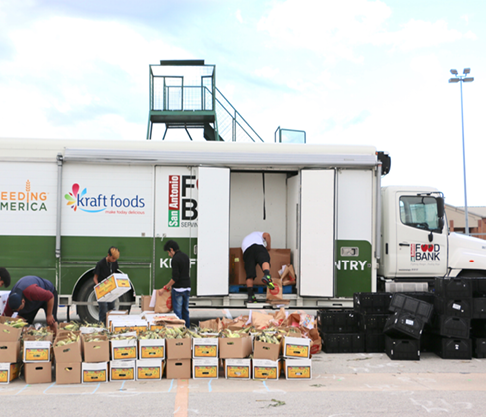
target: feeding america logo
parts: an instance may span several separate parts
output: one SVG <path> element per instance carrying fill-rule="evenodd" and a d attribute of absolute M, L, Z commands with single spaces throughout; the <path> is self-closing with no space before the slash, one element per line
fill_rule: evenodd
<path fill-rule="evenodd" d="M 119 210 L 124 209 L 141 209 L 145 207 L 145 203 L 144 198 L 142 198 L 137 195 L 131 198 L 125 197 L 117 197 L 116 194 L 106 195 L 101 193 L 96 196 L 91 196 L 87 195 L 87 188 L 85 188 L 80 192 L 80 185 L 76 183 L 72 185 L 72 191 L 64 196 L 67 206 L 75 211 L 80 210 L 89 213 L 97 213 L 110 210 L 111 209 Z M 136 214 L 144 214 L 144 212 L 136 212 Z M 135 213 L 131 211 L 130 214 Z"/>

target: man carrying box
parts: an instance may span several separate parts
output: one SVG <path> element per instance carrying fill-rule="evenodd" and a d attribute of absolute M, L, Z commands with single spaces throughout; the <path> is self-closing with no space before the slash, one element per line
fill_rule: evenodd
<path fill-rule="evenodd" d="M 113 246 L 109 248 L 107 256 L 100 260 L 97 264 L 95 268 L 93 280 L 96 285 L 111 275 L 117 272 L 119 267 L 117 261 L 120 257 L 120 253 L 117 248 Z M 110 302 L 98 302 L 99 308 L 99 321 L 105 325 L 106 325 L 106 315 L 109 310 L 113 310 L 115 307 L 115 300 Z"/>
<path fill-rule="evenodd" d="M 243 239 L 242 246 L 243 257 L 247 279 L 246 280 L 248 295 L 247 303 L 256 303 L 257 301 L 253 291 L 253 281 L 256 277 L 256 264 L 260 265 L 264 275 L 262 279 L 269 289 L 273 290 L 275 287 L 272 281 L 270 273 L 270 257 L 268 252 L 271 248 L 271 237 L 269 233 L 256 231 L 248 235 Z"/>
<path fill-rule="evenodd" d="M 13 287 L 8 299 L 3 315 L 6 316 L 12 316 L 13 312 L 18 312 L 18 315 L 26 320 L 30 324 L 32 324 L 38 312 L 41 308 L 45 310 L 47 324 L 55 331 L 57 331 L 57 320 L 58 294 L 53 284 L 49 281 L 36 276 L 25 276 L 18 281 Z"/>

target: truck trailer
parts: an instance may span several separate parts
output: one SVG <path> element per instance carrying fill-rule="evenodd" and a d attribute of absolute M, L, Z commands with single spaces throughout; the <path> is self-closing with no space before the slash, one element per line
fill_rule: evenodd
<path fill-rule="evenodd" d="M 0 265 L 10 270 L 13 284 L 24 275 L 38 275 L 56 284 L 60 305 L 75 306 L 81 320 L 96 321 L 98 317 L 93 278 L 94 267 L 112 245 L 121 249 L 120 270 L 129 276 L 133 288 L 119 300 L 126 307 L 168 282 L 171 276 L 170 259 L 162 247 L 168 239 L 175 239 L 191 261 L 191 307 L 226 308 L 245 308 L 246 294 L 229 292 L 230 248 L 238 248 L 244 236 L 256 230 L 271 233 L 273 248 L 289 249 L 297 280 L 292 292 L 283 296 L 292 308 L 348 307 L 355 292 L 376 292 L 388 285 L 404 285 L 427 282 L 437 277 L 482 276 L 486 275 L 486 241 L 449 232 L 445 216 L 443 193 L 431 187 L 381 186 L 381 178 L 390 170 L 390 157 L 371 146 L 226 142 L 6 139 L 0 139 Z M 257 295 L 260 301 L 265 302 L 265 294 Z"/>

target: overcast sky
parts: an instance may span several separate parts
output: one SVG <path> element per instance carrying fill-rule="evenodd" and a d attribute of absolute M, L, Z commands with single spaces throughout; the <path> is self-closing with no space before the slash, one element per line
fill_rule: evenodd
<path fill-rule="evenodd" d="M 0 137 L 137 140 L 145 140 L 148 119 L 149 64 L 156 64 L 162 59 L 201 59 L 216 66 L 216 83 L 221 91 L 266 142 L 272 142 L 277 127 L 306 130 L 308 143 L 347 144 L 366 144 L 391 153 L 392 171 L 383 181 L 384 185 L 432 185 L 445 192 L 447 204 L 464 205 L 460 93 L 459 84 L 448 84 L 449 70 L 470 67 L 474 82 L 463 85 L 468 201 L 468 206 L 486 206 L 484 179 L 485 155 L 486 4 L 485 0 L 388 0 L 378 1 L 356 0 L 141 0 L 137 1 L 119 0 L 0 0 Z"/>

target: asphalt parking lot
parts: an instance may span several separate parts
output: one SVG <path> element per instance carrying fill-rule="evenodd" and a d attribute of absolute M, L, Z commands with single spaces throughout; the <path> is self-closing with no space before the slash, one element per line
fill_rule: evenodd
<path fill-rule="evenodd" d="M 483 416 L 486 405 L 486 359 L 458 360 L 444 360 L 432 353 L 423 353 L 419 361 L 402 361 L 392 360 L 382 353 L 328 354 L 322 352 L 312 357 L 312 380 L 286 380 L 282 375 L 278 381 L 258 380 L 228 380 L 221 374 L 216 378 L 205 380 L 198 379 L 118 382 L 61 385 L 54 383 L 28 385 L 21 377 L 7 385 L 0 385 L 0 394 L 3 406 L 25 415 L 48 416 L 68 413 L 73 416 L 96 415 L 126 416 L 131 415 L 193 416 L 264 415 L 297 416 L 304 414 L 310 416 L 443 416 L 447 415 L 466 416 Z M 236 315 L 238 311 L 191 311 L 194 320 L 219 317 L 223 314 Z M 63 312 L 61 307 L 59 317 L 61 321 Z"/>

